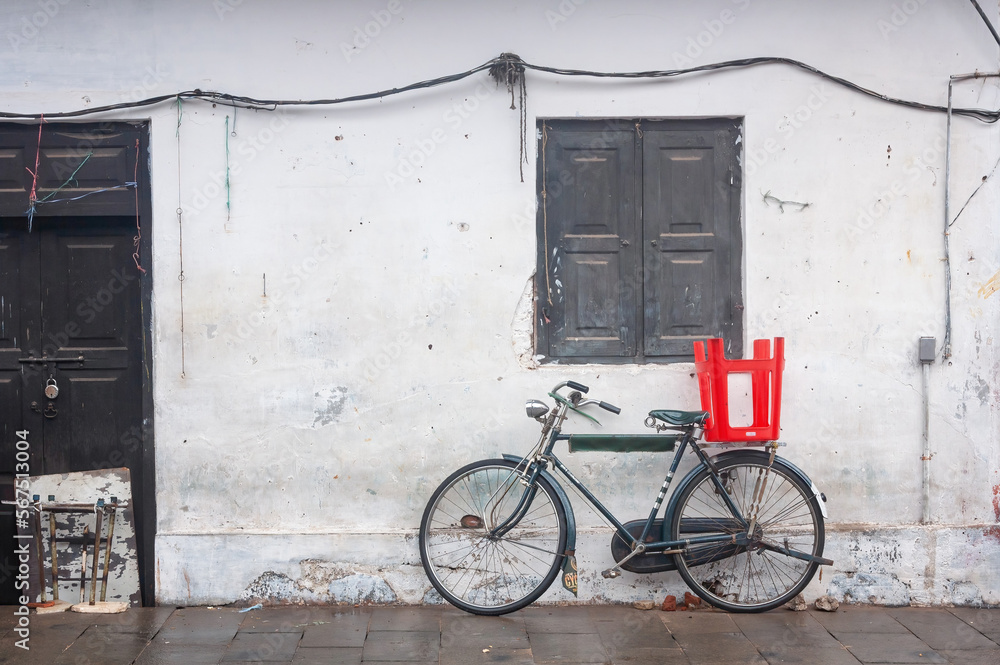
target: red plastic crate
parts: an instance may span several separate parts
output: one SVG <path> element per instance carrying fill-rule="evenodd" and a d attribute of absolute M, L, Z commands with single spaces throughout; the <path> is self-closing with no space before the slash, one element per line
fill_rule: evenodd
<path fill-rule="evenodd" d="M 743 441 L 771 441 L 777 439 L 780 430 L 781 389 L 784 364 L 784 338 L 778 336 L 774 341 L 774 354 L 771 356 L 771 341 L 766 339 L 754 340 L 753 359 L 725 359 L 722 339 L 716 338 L 694 343 L 695 364 L 699 385 L 702 409 L 711 413 L 705 428 L 704 440 L 712 442 Z M 752 390 L 752 422 L 749 427 L 730 426 L 729 379 L 732 374 L 750 374 Z"/>

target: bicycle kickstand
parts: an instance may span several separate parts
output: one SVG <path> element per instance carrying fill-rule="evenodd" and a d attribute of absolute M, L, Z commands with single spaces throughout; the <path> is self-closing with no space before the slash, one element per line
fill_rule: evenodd
<path fill-rule="evenodd" d="M 637 543 L 633 550 L 621 560 L 617 562 L 615 566 L 609 569 L 602 571 L 602 577 L 606 579 L 613 579 L 621 576 L 621 566 L 626 563 L 634 557 L 645 553 L 647 547 L 642 543 Z M 671 554 L 680 553 L 684 550 L 678 549 L 666 550 L 661 553 L 665 554 Z"/>

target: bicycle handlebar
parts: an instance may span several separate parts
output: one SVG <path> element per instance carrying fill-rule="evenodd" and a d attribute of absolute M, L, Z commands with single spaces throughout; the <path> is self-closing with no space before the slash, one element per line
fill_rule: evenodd
<path fill-rule="evenodd" d="M 580 395 L 576 393 L 570 396 L 570 400 L 574 400 L 574 395 L 577 401 L 573 401 L 573 406 L 579 407 L 591 404 L 596 404 L 601 408 L 617 415 L 621 413 L 621 409 L 615 405 L 605 402 L 592 399 L 579 400 Z M 554 387 L 551 395 L 561 400 L 566 400 L 557 393 L 562 387 L 568 387 L 580 393 L 585 393 L 589 392 L 589 387 L 574 381 L 565 381 Z"/>

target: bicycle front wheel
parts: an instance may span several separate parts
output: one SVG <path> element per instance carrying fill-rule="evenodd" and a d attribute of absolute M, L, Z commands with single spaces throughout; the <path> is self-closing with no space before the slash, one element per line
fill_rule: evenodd
<path fill-rule="evenodd" d="M 525 607 L 540 597 L 556 578 L 563 560 L 567 536 L 565 510 L 551 484 L 541 477 L 530 487 L 525 486 L 516 470 L 518 464 L 502 459 L 493 459 L 472 463 L 453 473 L 433 494 L 425 510 L 420 526 L 419 545 L 422 564 L 431 583 L 448 602 L 470 613 L 485 615 L 500 615 Z M 490 535 L 493 530 L 504 523 L 517 509 L 523 496 L 527 502 L 522 518 L 502 535 Z"/>
<path fill-rule="evenodd" d="M 745 546 L 729 542 L 688 546 L 681 554 L 675 555 L 678 571 L 692 590 L 709 603 L 731 612 L 761 612 L 775 608 L 791 600 L 806 587 L 820 564 L 791 556 L 789 552 L 818 557 L 822 555 L 825 537 L 821 508 L 810 487 L 786 464 L 777 458 L 768 470 L 768 455 L 757 451 L 745 451 L 716 459 L 721 489 L 706 468 L 680 490 L 670 528 L 672 540 L 715 535 L 739 535 L 747 533 L 746 527 L 735 518 L 723 496 L 723 490 L 747 522 L 756 515 L 755 525 Z"/>

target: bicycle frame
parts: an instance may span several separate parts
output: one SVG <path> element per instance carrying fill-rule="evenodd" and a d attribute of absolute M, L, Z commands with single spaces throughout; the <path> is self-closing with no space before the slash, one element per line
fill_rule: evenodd
<path fill-rule="evenodd" d="M 683 552 L 687 546 L 727 543 L 737 547 L 749 544 L 748 534 L 751 529 L 751 520 L 744 516 L 730 497 L 714 469 L 709 457 L 695 443 L 700 436 L 700 428 L 693 426 L 678 428 L 683 432 L 666 476 L 639 538 L 632 535 L 621 521 L 587 488 L 553 452 L 556 443 L 569 440 L 571 435 L 562 434 L 561 427 L 570 410 L 577 411 L 577 407 L 556 393 L 549 393 L 558 402 L 556 412 L 545 421 L 542 434 L 531 455 L 521 460 L 528 463 L 521 477 L 527 487 L 519 503 L 510 516 L 493 530 L 492 536 L 501 537 L 518 522 L 529 505 L 537 479 L 550 464 L 571 484 L 577 489 L 592 506 L 612 524 L 618 534 L 632 551 L 619 565 L 640 554 L 653 553 L 675 554 Z M 736 526 L 742 533 L 690 537 L 678 540 L 660 540 L 646 542 L 682 458 L 690 445 L 699 459 L 699 468 L 707 468 L 713 471 L 711 478 L 732 515 Z M 687 533 L 719 530 L 719 520 L 713 519 L 699 525 L 699 520 L 685 521 Z M 672 506 L 669 502 L 666 510 L 669 515 Z M 665 439 L 675 435 L 659 435 Z"/>

